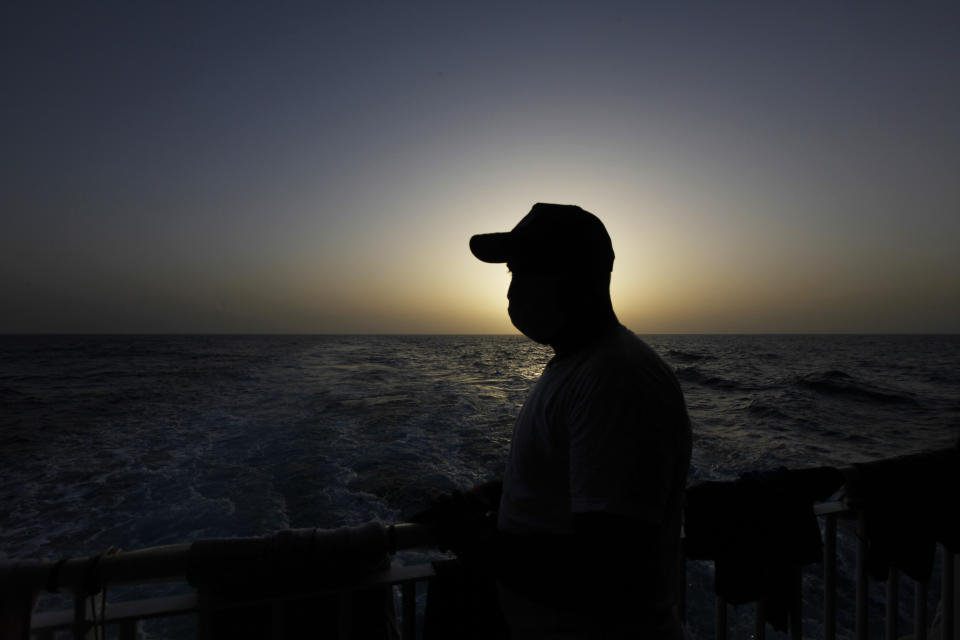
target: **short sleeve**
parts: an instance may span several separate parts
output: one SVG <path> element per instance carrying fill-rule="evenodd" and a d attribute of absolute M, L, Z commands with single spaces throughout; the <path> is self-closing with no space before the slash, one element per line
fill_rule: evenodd
<path fill-rule="evenodd" d="M 673 467 L 678 463 L 673 445 L 674 438 L 663 410 L 664 401 L 649 379 L 628 362 L 610 358 L 591 363 L 581 370 L 571 391 L 566 412 L 569 435 L 569 481 L 572 512 L 603 512 L 631 517 L 658 525 L 663 521 L 672 490 Z"/>

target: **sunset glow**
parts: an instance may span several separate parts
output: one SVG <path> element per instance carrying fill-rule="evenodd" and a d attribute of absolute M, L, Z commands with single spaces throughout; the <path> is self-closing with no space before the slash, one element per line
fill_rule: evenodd
<path fill-rule="evenodd" d="M 67 7 L 54 14 L 26 5 L 5 11 L 3 128 L 0 255 L 3 332 L 513 333 L 506 314 L 507 272 L 473 259 L 466 244 L 473 233 L 510 230 L 536 201 L 578 204 L 606 222 L 617 254 L 613 277 L 613 301 L 623 323 L 638 332 L 960 332 L 960 51 L 960 10 L 877 3 L 854 8 L 824 2 L 788 8 L 762 4 L 654 10 L 643 3 L 561 4 L 549 15 L 532 5 L 494 4 L 283 10 L 239 2 L 220 12 L 186 5 Z"/>

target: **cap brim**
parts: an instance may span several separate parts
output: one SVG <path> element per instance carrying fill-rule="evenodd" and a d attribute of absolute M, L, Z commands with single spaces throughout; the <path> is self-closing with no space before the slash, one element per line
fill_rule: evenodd
<path fill-rule="evenodd" d="M 500 233 L 481 234 L 472 236 L 470 240 L 470 248 L 475 257 L 482 261 L 489 263 L 505 263 L 511 260 L 513 245 L 513 238 L 511 232 L 502 232 Z"/>

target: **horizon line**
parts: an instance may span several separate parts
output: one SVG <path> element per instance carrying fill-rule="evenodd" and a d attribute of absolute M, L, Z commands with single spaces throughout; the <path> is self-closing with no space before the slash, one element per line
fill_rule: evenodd
<path fill-rule="evenodd" d="M 0 337 L 39 337 L 43 336 L 56 337 L 157 337 L 230 336 L 264 337 L 268 336 L 285 337 L 315 337 L 338 336 L 348 337 L 459 336 L 514 336 L 520 338 L 526 337 L 519 333 L 415 332 L 0 332 Z M 675 336 L 679 335 L 702 336 L 814 336 L 960 336 L 960 332 L 941 332 L 906 331 L 900 332 L 878 331 L 661 331 L 643 332 L 631 330 L 634 334 L 644 336 Z"/>

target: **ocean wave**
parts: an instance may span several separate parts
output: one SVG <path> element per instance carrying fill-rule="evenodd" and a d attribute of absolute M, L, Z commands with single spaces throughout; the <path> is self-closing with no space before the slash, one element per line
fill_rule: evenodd
<path fill-rule="evenodd" d="M 931 372 L 925 376 L 925 380 L 930 383 L 943 385 L 944 384 L 951 385 L 960 384 L 960 372 L 953 370 L 949 371 L 935 371 Z"/>
<path fill-rule="evenodd" d="M 550 357 L 550 349 L 519 337 L 262 337 L 48 338 L 6 343 L 8 356 L 0 361 L 0 398 L 6 410 L 0 418 L 0 546 L 13 557 L 95 553 L 109 544 L 132 548 L 202 537 L 257 535 L 278 528 L 356 524 L 375 517 L 391 522 L 422 507 L 432 495 L 495 477 L 503 471 L 515 418 L 531 384 Z M 694 477 L 721 479 L 755 467 L 802 466 L 887 455 L 955 440 L 958 407 L 954 371 L 960 370 L 960 345 L 945 350 L 937 339 L 909 345 L 909 356 L 897 357 L 898 339 L 867 347 L 843 337 L 652 337 L 648 342 L 677 368 L 695 426 Z M 885 359 L 917 364 L 915 371 L 867 365 Z M 860 432 L 870 423 L 869 438 Z"/>
<path fill-rule="evenodd" d="M 695 365 L 684 367 L 679 367 L 675 369 L 675 373 L 681 381 L 691 383 L 716 389 L 729 390 L 741 389 L 742 387 L 738 382 L 719 376 L 708 374 Z"/>
<path fill-rule="evenodd" d="M 683 362 L 698 362 L 706 360 L 715 360 L 716 356 L 708 354 L 698 353 L 674 348 L 666 350 L 666 353 L 669 358 Z"/>
<path fill-rule="evenodd" d="M 836 370 L 828 370 L 797 376 L 796 383 L 800 386 L 823 394 L 842 397 L 876 403 L 895 405 L 911 405 L 916 406 L 920 403 L 909 393 L 880 387 L 860 380 L 842 371 Z"/>
<path fill-rule="evenodd" d="M 777 407 L 757 400 L 753 400 L 749 404 L 746 409 L 751 416 L 765 418 L 774 418 L 780 420 L 785 420 L 790 418 L 790 416 Z"/>
<path fill-rule="evenodd" d="M 783 356 L 781 354 L 772 352 L 760 352 L 755 354 L 754 353 L 754 357 L 761 360 L 768 361 L 782 360 Z"/>

